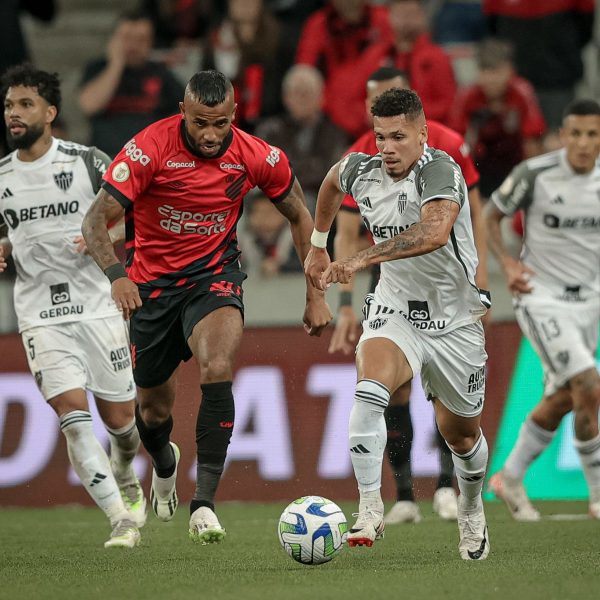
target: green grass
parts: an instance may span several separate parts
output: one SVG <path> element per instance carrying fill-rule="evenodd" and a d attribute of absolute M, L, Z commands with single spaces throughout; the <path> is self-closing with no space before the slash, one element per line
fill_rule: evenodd
<path fill-rule="evenodd" d="M 339 557 L 325 565 L 310 567 L 295 563 L 280 547 L 276 533 L 277 519 L 284 506 L 280 505 L 220 504 L 219 516 L 229 535 L 222 545 L 198 546 L 188 540 L 186 506 L 181 506 L 173 523 L 159 523 L 151 514 L 143 531 L 142 546 L 133 550 L 104 550 L 102 545 L 110 531 L 99 510 L 85 508 L 29 509 L 0 509 L 0 598 L 13 600 L 58 599 L 207 599 L 264 600 L 311 599 L 451 599 L 552 600 L 600 598 L 600 523 L 589 520 L 560 521 L 546 520 L 540 523 L 520 524 L 510 520 L 503 506 L 495 502 L 486 504 L 492 548 L 489 558 L 481 563 L 460 561 L 457 550 L 458 536 L 456 524 L 441 522 L 431 515 L 431 505 L 423 504 L 424 521 L 419 524 L 388 527 L 385 538 L 372 548 L 345 549 Z M 560 513 L 585 513 L 587 507 L 583 502 L 537 503 L 544 515 Z M 355 506 L 343 504 L 348 518 Z"/>

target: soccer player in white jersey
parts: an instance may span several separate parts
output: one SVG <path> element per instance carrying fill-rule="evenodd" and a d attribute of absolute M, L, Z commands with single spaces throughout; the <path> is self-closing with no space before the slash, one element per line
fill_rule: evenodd
<path fill-rule="evenodd" d="M 384 507 L 380 492 L 382 464 L 386 440 L 384 412 L 392 392 L 420 372 L 424 389 L 433 405 L 439 430 L 451 449 L 460 491 L 458 500 L 459 554 L 465 560 L 485 560 L 491 548 L 481 494 L 489 451 L 479 424 L 484 400 L 486 356 L 481 318 L 489 305 L 489 297 L 481 294 L 474 282 L 477 259 L 472 230 L 466 185 L 458 165 L 445 153 L 427 146 L 427 127 L 421 101 L 414 91 L 392 88 L 376 98 L 371 108 L 378 155 L 352 153 L 333 166 L 320 187 L 311 250 L 304 267 L 312 283 L 323 289 L 332 283 L 347 283 L 356 272 L 380 263 L 381 275 L 374 294 L 366 297 L 362 335 L 356 353 L 358 381 L 349 426 L 350 453 L 360 495 L 358 518 L 348 535 L 349 546 L 370 545 L 384 534 Z M 326 237 L 345 193 L 353 195 L 376 244 L 340 261 L 331 262 L 325 248 Z"/>
<path fill-rule="evenodd" d="M 140 444 L 134 417 L 135 387 L 132 374 L 128 338 L 124 323 L 111 298 L 110 285 L 86 250 L 81 237 L 81 223 L 99 188 L 102 176 L 111 159 L 97 149 L 66 142 L 52 137 L 51 126 L 59 111 L 61 99 L 58 77 L 24 64 L 8 71 L 2 76 L 2 92 L 8 144 L 15 151 L 0 161 L 0 213 L 9 237 L 0 237 L 0 272 L 6 268 L 6 258 L 12 254 L 16 265 L 15 302 L 20 331 L 31 371 L 45 399 L 58 416 L 61 429 L 66 438 L 69 459 L 86 490 L 111 521 L 112 532 L 105 546 L 133 547 L 140 542 L 139 528 L 145 523 L 146 504 L 140 484 L 132 468 L 132 461 Z M 111 461 L 94 434 L 85 389 L 94 393 L 97 408 L 110 435 Z"/>
<path fill-rule="evenodd" d="M 589 513 L 594 518 L 600 518 L 600 438 L 598 426 L 598 411 L 600 404 L 600 378 L 595 361 L 600 323 L 600 168 L 597 161 L 600 154 L 600 106 L 596 101 L 581 99 L 571 103 L 565 110 L 560 136 L 564 148 L 523 162 L 517 166 L 492 197 L 485 210 L 490 247 L 502 265 L 513 300 L 517 319 L 522 330 L 540 357 L 544 372 L 544 392 L 542 398 L 523 423 L 516 442 L 502 469 L 490 479 L 490 489 L 506 503 L 513 517 L 520 521 L 537 521 L 541 516 L 528 500 L 522 481 L 527 469 L 551 442 L 562 419 L 569 411 L 574 411 L 575 442 L 589 490 Z M 503 243 L 500 222 L 520 209 L 525 213 L 525 232 L 520 259 L 516 260 L 508 255 Z"/>

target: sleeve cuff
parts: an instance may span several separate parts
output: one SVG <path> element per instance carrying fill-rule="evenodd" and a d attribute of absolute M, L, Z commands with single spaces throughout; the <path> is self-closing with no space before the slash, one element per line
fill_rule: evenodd
<path fill-rule="evenodd" d="M 108 181 L 104 180 L 100 186 L 104 189 L 112 196 L 126 209 L 130 208 L 133 204 L 131 200 L 110 183 Z"/>
<path fill-rule="evenodd" d="M 270 197 L 270 199 L 273 204 L 277 204 L 286 198 L 290 192 L 296 179 L 293 171 L 291 171 L 291 178 L 289 183 L 284 192 L 281 193 L 275 197 Z"/>

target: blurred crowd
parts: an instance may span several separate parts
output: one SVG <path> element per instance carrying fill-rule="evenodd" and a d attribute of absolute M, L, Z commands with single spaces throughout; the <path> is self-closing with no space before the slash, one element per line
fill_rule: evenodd
<path fill-rule="evenodd" d="M 90 123 L 90 139 L 74 140 L 96 146 L 112 156 L 141 128 L 177 111 L 186 80 L 199 69 L 215 68 L 226 74 L 234 84 L 237 102 L 236 125 L 285 150 L 306 194 L 310 210 L 314 210 L 319 184 L 330 167 L 370 125 L 365 103 L 368 76 L 381 67 L 395 67 L 406 73 L 411 87 L 421 96 L 427 117 L 450 126 L 464 136 L 481 176 L 480 188 L 485 200 L 519 161 L 555 147 L 563 108 L 574 96 L 583 72 L 582 49 L 592 40 L 595 0 L 161 0 L 140 0 L 136 10 L 119 15 L 103 55 L 82 67 L 77 104 Z M 248 197 L 239 235 L 246 269 L 268 276 L 301 269 L 285 227 L 276 211 L 263 196 Z M 0 70 L 29 58 L 19 23 L 19 12 L 28 11 L 41 20 L 51 20 L 55 11 L 53 1 L 4 0 L 0 5 Z M 69 137 L 67 117 L 57 123 L 57 135 Z"/>

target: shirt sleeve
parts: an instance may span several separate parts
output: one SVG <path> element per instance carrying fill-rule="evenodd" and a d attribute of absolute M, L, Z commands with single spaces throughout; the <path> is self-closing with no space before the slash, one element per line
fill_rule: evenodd
<path fill-rule="evenodd" d="M 254 157 L 255 158 L 253 172 L 254 184 L 262 190 L 272 202 L 276 203 L 281 201 L 287 196 L 291 189 L 295 178 L 287 156 L 280 148 L 270 145 L 262 140 L 255 138 L 256 142 Z"/>
<path fill-rule="evenodd" d="M 149 185 L 153 178 L 154 174 L 159 168 L 160 159 L 159 146 L 152 133 L 152 125 L 128 141 L 109 166 L 103 178 L 102 187 L 127 209 Z"/>
<path fill-rule="evenodd" d="M 533 174 L 529 169 L 526 162 L 522 162 L 514 168 L 498 189 L 492 193 L 491 199 L 494 203 L 505 215 L 510 216 L 520 209 L 526 209 L 531 204 L 533 197 Z"/>
<path fill-rule="evenodd" d="M 464 180 L 460 169 L 454 161 L 445 156 L 433 160 L 425 164 L 418 175 L 417 185 L 421 195 L 421 206 L 432 200 L 441 199 L 449 199 L 462 206 L 465 200 L 465 191 Z"/>
<path fill-rule="evenodd" d="M 84 161 L 95 195 L 99 190 L 103 181 L 103 177 L 106 173 L 111 161 L 108 155 L 95 147 L 91 147 L 84 156 Z"/>
<path fill-rule="evenodd" d="M 354 152 L 346 155 L 339 164 L 339 182 L 341 191 L 348 195 L 352 195 L 352 188 L 359 175 L 359 168 L 364 159 L 371 158 L 363 153 Z"/>

